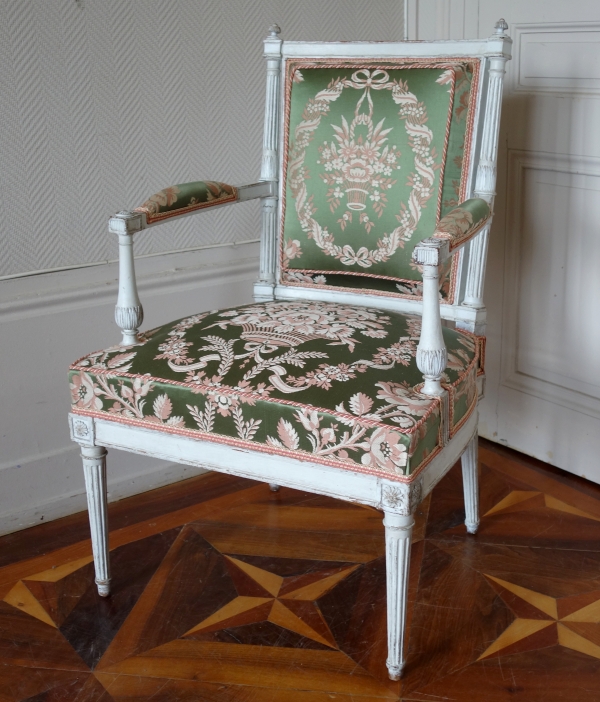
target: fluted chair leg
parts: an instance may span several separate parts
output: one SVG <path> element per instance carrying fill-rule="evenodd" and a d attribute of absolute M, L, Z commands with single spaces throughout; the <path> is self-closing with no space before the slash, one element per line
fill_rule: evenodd
<path fill-rule="evenodd" d="M 412 515 L 402 516 L 385 511 L 384 519 L 386 546 L 387 603 L 388 652 L 387 664 L 390 680 L 399 680 L 405 664 L 404 649 L 404 638 L 407 606 L 408 580 L 410 561 L 411 538 L 414 521 Z"/>
<path fill-rule="evenodd" d="M 107 503 L 106 457 L 107 453 L 105 447 L 94 446 L 96 447 L 82 447 L 81 452 L 85 479 L 90 527 L 95 570 L 95 578 L 99 595 L 104 597 L 110 594 L 110 574 Z"/>
<path fill-rule="evenodd" d="M 466 518 L 465 523 L 468 533 L 474 534 L 477 532 L 479 524 L 479 498 L 478 475 L 478 436 L 477 432 L 467 446 L 461 458 L 463 478 L 463 486 Z"/>

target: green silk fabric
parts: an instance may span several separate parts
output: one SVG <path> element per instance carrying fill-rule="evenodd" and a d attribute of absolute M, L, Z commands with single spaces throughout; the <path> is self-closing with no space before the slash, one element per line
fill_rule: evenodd
<path fill-rule="evenodd" d="M 193 210 L 237 200 L 237 191 L 235 187 L 221 182 L 211 181 L 197 181 L 171 186 L 153 195 L 139 207 L 133 211 L 144 212 L 148 223 L 179 215 Z"/>
<path fill-rule="evenodd" d="M 282 279 L 284 283 L 369 289 L 388 293 L 420 295 L 421 274 L 410 258 L 415 245 L 423 239 L 433 235 L 439 218 L 459 203 L 474 66 L 440 61 L 436 68 L 398 67 L 386 61 L 345 68 L 317 68 L 301 66 L 290 74 L 291 91 L 288 109 L 286 191 L 282 245 Z M 442 274 L 441 295 L 447 301 L 451 294 L 451 264 Z"/>
<path fill-rule="evenodd" d="M 287 302 L 275 301 L 200 314 L 173 322 L 145 334 L 141 345 L 111 348 L 88 355 L 71 366 L 70 377 L 73 411 L 150 427 L 159 431 L 181 433 L 291 456 L 392 478 L 411 475 L 439 446 L 440 413 L 439 400 L 419 394 L 422 378 L 415 361 L 421 318 L 368 308 L 359 308 L 331 303 L 302 301 Z M 450 394 L 452 432 L 473 408 L 476 398 L 477 346 L 472 335 L 443 328 L 449 359 L 443 381 Z"/>
<path fill-rule="evenodd" d="M 474 99 L 472 88 L 474 75 L 473 64 L 456 64 L 456 79 L 447 155 L 444 170 L 441 217 L 460 203 L 460 193 L 462 182 L 465 148 L 467 144 L 467 130 L 469 114 L 472 109 L 471 105 Z"/>
<path fill-rule="evenodd" d="M 484 200 L 480 198 L 472 198 L 462 203 L 448 212 L 440 221 L 436 229 L 435 236 L 447 238 L 450 240 L 450 245 L 451 249 L 455 247 L 466 240 L 486 222 L 491 217 L 491 210 L 489 204 Z"/>

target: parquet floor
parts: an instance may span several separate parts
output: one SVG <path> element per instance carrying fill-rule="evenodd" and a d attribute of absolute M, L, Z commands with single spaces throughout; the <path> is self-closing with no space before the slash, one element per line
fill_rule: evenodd
<path fill-rule="evenodd" d="M 407 668 L 402 683 L 391 683 L 386 676 L 385 575 L 383 529 L 378 511 L 287 489 L 272 494 L 265 485 L 212 473 L 111 505 L 113 595 L 105 600 L 96 596 L 85 513 L 0 538 L 0 702 L 118 702 L 267 701 L 303 702 L 393 700 L 498 702 L 503 700 L 596 702 L 600 701 L 600 487 L 483 441 L 480 449 L 482 524 L 477 537 L 465 533 L 460 471 L 457 465 L 420 508 L 412 553 Z"/>

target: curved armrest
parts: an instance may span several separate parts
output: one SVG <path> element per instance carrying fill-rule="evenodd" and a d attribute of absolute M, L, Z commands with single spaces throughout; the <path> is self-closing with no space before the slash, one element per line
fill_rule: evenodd
<path fill-rule="evenodd" d="M 450 252 L 468 241 L 488 222 L 492 215 L 490 205 L 484 200 L 480 198 L 473 198 L 465 201 L 449 212 L 440 220 L 434 233 L 435 238 L 449 240 Z"/>
<path fill-rule="evenodd" d="M 171 186 L 153 195 L 139 207 L 135 208 L 134 212 L 145 213 L 147 225 L 184 214 L 188 214 L 196 210 L 238 201 L 238 188 L 221 182 L 211 181 L 197 181 Z"/>

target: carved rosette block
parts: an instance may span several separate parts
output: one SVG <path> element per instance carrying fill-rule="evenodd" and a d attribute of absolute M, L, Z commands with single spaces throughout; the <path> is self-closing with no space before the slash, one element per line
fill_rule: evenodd
<path fill-rule="evenodd" d="M 84 415 L 69 414 L 69 424 L 71 440 L 81 445 L 81 446 L 92 447 L 95 445 L 95 427 L 93 417 L 89 417 Z"/>
<path fill-rule="evenodd" d="M 404 651 L 404 637 L 406 618 L 411 539 L 414 522 L 412 515 L 405 516 L 385 511 L 385 517 L 383 521 L 385 527 L 386 549 L 387 620 L 388 638 L 388 657 L 386 662 L 390 679 L 399 680 L 405 664 Z"/>
<path fill-rule="evenodd" d="M 479 499 L 478 476 L 478 434 L 476 433 L 467 446 L 461 458 L 465 509 L 465 523 L 468 533 L 473 534 L 477 532 L 479 524 Z"/>
<path fill-rule="evenodd" d="M 82 447 L 81 451 L 85 480 L 91 536 L 95 570 L 95 578 L 99 595 L 106 596 L 110 594 L 110 571 L 108 537 L 107 499 L 106 460 L 107 450 L 103 447 Z"/>
<path fill-rule="evenodd" d="M 422 481 L 418 479 L 409 483 L 400 483 L 382 482 L 381 489 L 381 506 L 385 511 L 405 516 L 412 515 L 420 503 L 422 498 Z"/>

